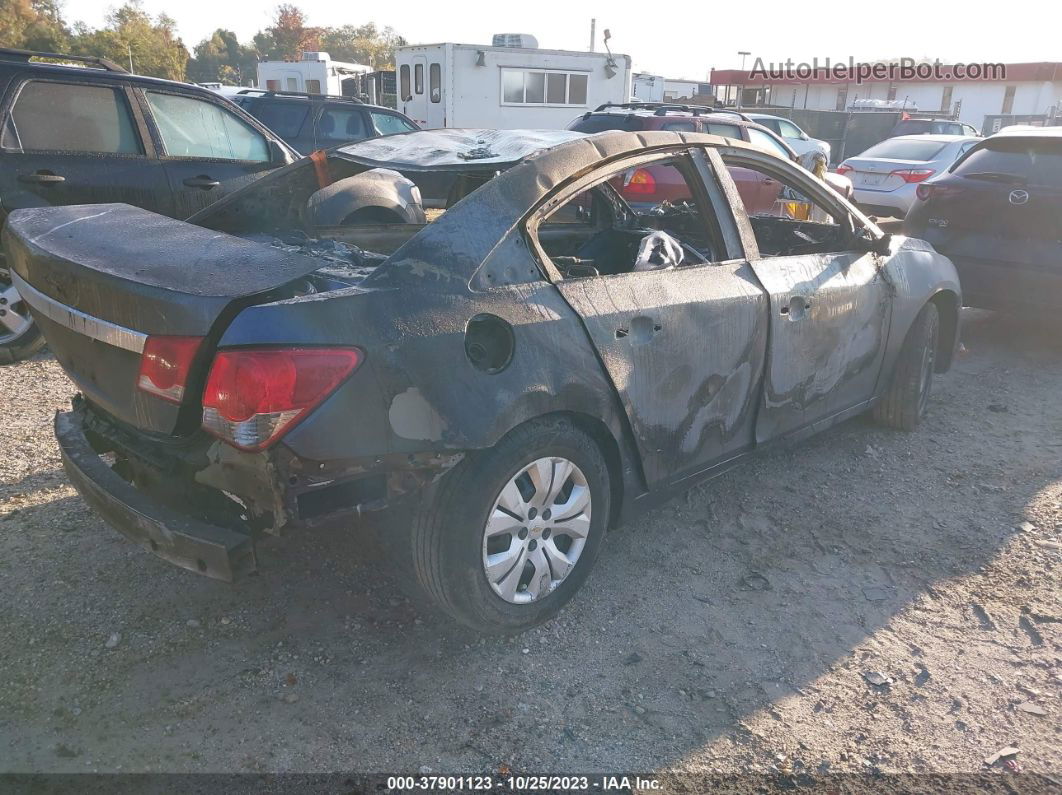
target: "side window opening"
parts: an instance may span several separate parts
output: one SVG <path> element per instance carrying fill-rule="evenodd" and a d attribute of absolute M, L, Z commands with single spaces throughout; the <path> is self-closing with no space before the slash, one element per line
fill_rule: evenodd
<path fill-rule="evenodd" d="M 815 199 L 802 192 L 799 183 L 759 164 L 724 155 L 723 160 L 734 183 L 754 233 L 761 256 L 791 256 L 841 251 L 848 247 L 848 227 L 827 208 Z"/>
<path fill-rule="evenodd" d="M 180 95 L 149 91 L 146 97 L 162 137 L 166 155 L 173 157 L 186 157 L 258 162 L 267 162 L 271 158 L 266 138 L 235 115 L 211 102 Z"/>
<path fill-rule="evenodd" d="M 110 86 L 77 84 L 38 80 L 31 80 L 22 87 L 12 109 L 0 142 L 4 149 L 138 155 L 144 151 L 124 95 L 119 89 Z"/>
<path fill-rule="evenodd" d="M 423 65 L 419 63 L 415 65 L 414 72 L 414 90 L 416 94 L 423 94 L 424 90 L 424 69 Z"/>
<path fill-rule="evenodd" d="M 615 170 L 551 210 L 538 224 L 534 232 L 540 247 L 565 278 L 609 276 L 638 271 L 653 271 L 701 265 L 725 260 L 725 250 L 716 217 L 705 210 L 697 175 L 689 159 L 683 156 L 668 158 Z"/>
<path fill-rule="evenodd" d="M 400 98 L 404 101 L 409 101 L 412 97 L 410 91 L 410 70 L 408 65 L 402 65 L 400 69 Z"/>
<path fill-rule="evenodd" d="M 429 81 L 430 101 L 433 103 L 439 103 L 441 100 L 441 66 L 437 63 L 431 63 L 429 69 Z"/>

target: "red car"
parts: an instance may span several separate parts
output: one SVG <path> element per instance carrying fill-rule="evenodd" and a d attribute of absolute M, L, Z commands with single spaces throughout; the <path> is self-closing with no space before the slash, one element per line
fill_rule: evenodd
<path fill-rule="evenodd" d="M 569 125 L 568 129 L 586 133 L 595 133 L 610 130 L 637 131 L 659 130 L 677 132 L 702 132 L 744 141 L 794 162 L 798 160 L 796 153 L 777 135 L 739 112 L 694 105 L 654 103 L 626 103 L 619 105 L 607 104 L 584 114 Z M 650 208 L 666 201 L 677 203 L 690 199 L 684 178 L 673 168 L 653 166 L 629 171 L 614 185 L 625 199 L 636 209 Z M 784 200 L 779 183 L 760 174 L 738 167 L 728 169 L 749 214 L 776 214 L 777 203 Z M 845 198 L 851 195 L 851 182 L 840 174 L 826 174 L 826 182 Z"/>

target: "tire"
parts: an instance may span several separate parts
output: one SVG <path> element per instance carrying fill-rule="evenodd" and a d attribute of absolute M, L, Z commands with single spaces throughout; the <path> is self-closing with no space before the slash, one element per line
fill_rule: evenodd
<path fill-rule="evenodd" d="M 609 515 L 611 492 L 607 464 L 595 441 L 567 418 L 551 418 L 533 421 L 511 431 L 491 449 L 470 454 L 435 485 L 414 516 L 408 539 L 409 560 L 416 584 L 431 603 L 457 621 L 480 632 L 501 634 L 522 632 L 551 618 L 569 601 L 587 577 L 600 550 Z M 535 474 L 540 479 L 548 471 L 551 486 L 522 503 L 527 509 L 510 513 L 501 507 L 502 501 L 511 506 L 527 492 Z M 567 504 L 571 511 L 588 494 L 589 508 L 569 519 L 552 516 L 547 506 L 536 513 L 534 502 L 561 510 Z M 547 503 L 553 481 L 565 476 L 566 464 L 574 465 L 557 498 Z M 577 551 L 578 539 L 564 534 L 577 526 L 584 539 Z M 499 561 L 492 568 L 496 582 L 488 580 L 488 560 Z M 510 523 L 514 532 L 487 535 Z M 518 584 L 526 578 L 528 569 L 534 573 L 521 593 Z M 559 566 L 556 552 L 567 547 Z M 569 558 L 575 561 L 570 570 L 564 568 Z M 501 592 L 517 588 L 507 598 Z M 513 557 L 513 549 L 524 550 Z"/>
<path fill-rule="evenodd" d="M 916 317 L 905 339 L 888 388 L 873 410 L 873 418 L 883 425 L 905 431 L 912 431 L 918 426 L 926 412 L 931 389 L 939 334 L 939 313 L 934 303 L 927 303 Z"/>
<path fill-rule="evenodd" d="M 28 358 L 45 346 L 45 340 L 38 326 L 31 321 L 24 329 L 13 331 L 4 323 L 0 321 L 0 364 L 8 364 Z M 11 299 L 11 283 L 0 270 L 0 312 L 5 313 L 3 318 L 20 317 L 29 320 L 28 309 L 23 302 Z"/>

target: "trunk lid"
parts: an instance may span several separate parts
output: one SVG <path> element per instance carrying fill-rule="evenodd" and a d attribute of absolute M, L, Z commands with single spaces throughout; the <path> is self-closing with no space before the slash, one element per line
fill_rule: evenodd
<path fill-rule="evenodd" d="M 204 372 L 219 334 L 243 306 L 271 299 L 323 265 L 319 259 L 221 233 L 122 204 L 25 209 L 8 216 L 3 240 L 14 279 L 60 364 L 86 397 L 116 418 L 139 429 L 161 434 L 176 434 L 198 406 Z M 137 389 L 141 352 L 148 335 L 204 336 L 182 406 L 174 405 Z"/>
<path fill-rule="evenodd" d="M 894 173 L 901 170 L 922 169 L 933 167 L 926 161 L 889 159 L 850 158 L 845 162 L 853 169 L 846 174 L 851 180 L 855 189 L 883 192 L 890 192 L 903 187 L 908 184 L 902 177 Z"/>

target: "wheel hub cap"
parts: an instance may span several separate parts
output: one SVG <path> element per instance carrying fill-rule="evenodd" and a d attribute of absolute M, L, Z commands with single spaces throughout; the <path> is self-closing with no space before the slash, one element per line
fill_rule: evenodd
<path fill-rule="evenodd" d="M 497 497 L 484 529 L 482 559 L 485 574 L 494 592 L 507 602 L 521 604 L 541 599 L 557 588 L 574 568 L 585 546 L 591 523 L 591 496 L 585 476 L 573 462 L 561 457 L 544 457 L 525 466 L 510 479 Z"/>

